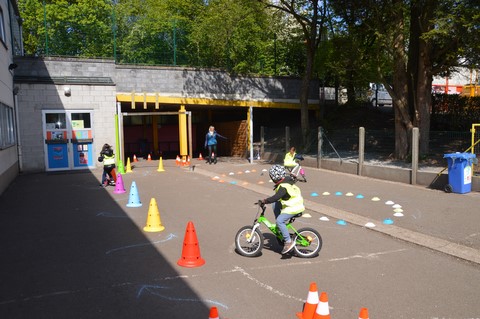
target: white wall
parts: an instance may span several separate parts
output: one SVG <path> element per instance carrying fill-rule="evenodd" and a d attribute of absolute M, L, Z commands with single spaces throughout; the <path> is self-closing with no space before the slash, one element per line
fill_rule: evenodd
<path fill-rule="evenodd" d="M 9 13 L 13 9 L 9 7 L 11 1 L 5 0 L 0 0 L 0 5 L 2 13 L 6 37 L 0 47 L 0 102 L 4 105 L 10 107 L 14 110 L 13 79 L 13 71 L 9 70 L 9 66 L 13 61 L 11 42 L 12 42 L 10 29 L 11 23 Z M 0 194 L 3 192 L 18 174 L 18 163 L 17 148 L 15 144 L 4 149 L 0 149 Z"/>

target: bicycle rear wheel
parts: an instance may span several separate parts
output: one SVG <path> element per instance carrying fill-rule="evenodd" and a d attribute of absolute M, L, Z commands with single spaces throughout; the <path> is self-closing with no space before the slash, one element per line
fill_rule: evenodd
<path fill-rule="evenodd" d="M 322 247 L 323 242 L 321 237 L 319 233 L 315 229 L 309 228 L 303 228 L 298 230 L 298 234 L 295 234 L 293 239 L 296 244 L 294 249 L 298 257 L 303 258 L 312 258 L 317 256 Z"/>
<path fill-rule="evenodd" d="M 263 235 L 257 227 L 254 232 L 252 226 L 243 226 L 237 233 L 235 237 L 235 246 L 238 253 L 243 256 L 250 257 L 256 257 L 260 255 L 263 248 Z"/>

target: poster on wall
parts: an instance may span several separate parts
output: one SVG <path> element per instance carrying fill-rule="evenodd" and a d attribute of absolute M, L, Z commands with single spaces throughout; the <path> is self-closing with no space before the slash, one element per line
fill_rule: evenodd
<path fill-rule="evenodd" d="M 84 120 L 72 120 L 71 122 L 73 130 L 74 129 L 83 129 L 84 127 Z"/>

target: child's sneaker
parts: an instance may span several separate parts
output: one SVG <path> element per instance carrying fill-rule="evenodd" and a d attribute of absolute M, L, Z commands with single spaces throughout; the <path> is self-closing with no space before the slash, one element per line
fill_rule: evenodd
<path fill-rule="evenodd" d="M 293 241 L 292 241 L 288 243 L 285 243 L 284 247 L 281 253 L 281 254 L 285 254 L 292 250 L 295 246 L 295 242 Z"/>

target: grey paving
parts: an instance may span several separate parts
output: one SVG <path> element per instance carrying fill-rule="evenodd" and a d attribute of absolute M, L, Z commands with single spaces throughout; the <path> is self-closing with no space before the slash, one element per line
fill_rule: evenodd
<path fill-rule="evenodd" d="M 0 280 L 0 318 L 208 318 L 209 306 L 216 305 L 223 318 L 272 318 L 272 309 L 278 309 L 277 318 L 292 318 L 301 308 L 311 280 L 330 293 L 332 312 L 338 318 L 356 318 L 361 305 L 370 308 L 371 318 L 471 318 L 479 314 L 478 301 L 480 230 L 480 193 L 450 194 L 415 186 L 376 180 L 306 167 L 308 182 L 300 184 L 311 219 L 298 220 L 299 225 L 308 225 L 319 229 L 324 239 L 324 247 L 318 258 L 305 260 L 279 254 L 281 248 L 266 235 L 265 253 L 259 258 L 246 258 L 234 253 L 233 236 L 240 227 L 252 222 L 255 200 L 271 195 L 273 190 L 265 171 L 269 163 L 251 163 L 238 159 L 221 158 L 215 166 L 193 158 L 194 167 L 177 167 L 172 160 L 164 160 L 165 172 L 157 172 L 158 161 L 134 163 L 133 173 L 122 175 L 125 193 L 115 193 L 113 187 L 98 187 L 101 171 L 20 175 L 0 198 Z M 205 265 L 194 268 L 179 267 L 178 262 L 182 255 L 182 243 L 188 221 L 194 222 Z M 166 230 L 159 232 L 144 232 L 152 207 L 152 199 L 156 199 L 157 209 Z M 133 181 L 142 207 L 128 207 Z M 394 216 L 393 203 L 401 205 L 403 217 Z M 339 219 L 354 227 L 336 226 Z M 422 303 L 407 304 L 421 297 Z M 376 227 L 365 227 L 372 222 Z"/>

